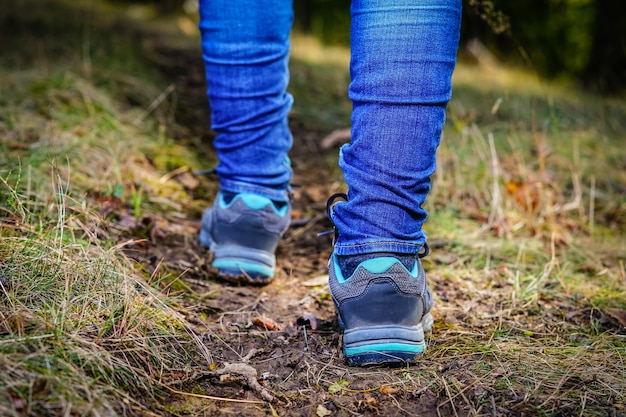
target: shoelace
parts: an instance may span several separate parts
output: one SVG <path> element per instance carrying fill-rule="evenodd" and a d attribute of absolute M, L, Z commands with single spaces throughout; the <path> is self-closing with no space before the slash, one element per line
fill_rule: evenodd
<path fill-rule="evenodd" d="M 336 193 L 331 195 L 327 201 L 326 206 L 326 213 L 328 218 L 331 222 L 333 224 L 333 228 L 329 230 L 324 231 L 317 234 L 318 237 L 326 236 L 333 233 L 332 246 L 334 246 L 337 240 L 338 236 L 338 230 L 333 221 L 332 214 L 332 210 L 334 206 L 340 198 L 343 202 L 348 200 L 347 194 L 343 193 Z"/>
<path fill-rule="evenodd" d="M 333 221 L 332 214 L 333 207 L 340 201 L 348 201 L 348 196 L 344 193 L 336 193 L 331 195 L 327 201 L 326 206 L 326 213 L 328 218 L 333 224 L 333 228 L 329 230 L 324 231 L 317 234 L 318 237 L 326 236 L 333 233 L 332 246 L 334 246 L 338 238 L 338 230 Z M 430 250 L 428 244 L 424 243 L 419 253 L 417 253 L 417 257 L 421 259 L 429 255 Z"/>

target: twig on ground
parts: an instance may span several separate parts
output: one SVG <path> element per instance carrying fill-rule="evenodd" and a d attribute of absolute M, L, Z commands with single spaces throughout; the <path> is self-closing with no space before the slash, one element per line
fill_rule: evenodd
<path fill-rule="evenodd" d="M 218 376 L 221 382 L 237 382 L 247 386 L 259 395 L 266 401 L 273 402 L 275 398 L 257 381 L 258 371 L 253 367 L 241 361 L 236 363 L 224 363 L 224 368 L 213 371 L 205 371 L 197 372 L 183 380 L 177 380 L 174 384 L 178 384 L 190 381 L 195 381 Z M 176 390 L 170 387 L 171 384 L 163 384 L 169 391 L 182 395 L 188 395 L 202 398 L 225 401 L 253 403 L 261 403 L 260 401 L 250 400 L 237 400 L 189 393 Z M 248 360 L 260 350 L 253 349 L 242 359 Z"/>
<path fill-rule="evenodd" d="M 194 397 L 199 398 L 207 399 L 219 401 L 255 404 L 262 404 L 264 401 L 255 400 L 251 400 L 235 399 L 220 397 L 191 393 L 174 389 L 170 387 L 165 386 L 169 391 L 175 394 Z"/>
<path fill-rule="evenodd" d="M 346 142 L 351 139 L 351 128 L 346 128 L 344 129 L 338 129 L 334 130 L 329 134 L 325 137 L 324 137 L 320 143 L 320 147 L 325 150 L 331 148 L 337 144 Z"/>
<path fill-rule="evenodd" d="M 242 363 L 232 363 L 234 364 L 225 363 L 224 368 L 213 373 L 220 376 L 220 381 L 224 382 L 229 381 L 237 381 L 243 383 L 256 392 L 264 399 L 269 402 L 273 402 L 274 400 L 273 396 L 263 387 L 260 384 L 257 380 L 257 370 L 248 364 Z"/>
<path fill-rule="evenodd" d="M 242 362 L 246 362 L 246 363 L 253 357 L 261 351 L 260 349 L 252 348 L 249 352 L 248 354 L 243 357 L 242 358 Z"/>

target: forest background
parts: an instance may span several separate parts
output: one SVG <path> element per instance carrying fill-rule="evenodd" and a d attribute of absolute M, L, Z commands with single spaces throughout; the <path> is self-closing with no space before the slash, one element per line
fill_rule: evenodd
<path fill-rule="evenodd" d="M 537 0 L 519 1 L 497 0 L 463 0 L 464 12 L 461 35 L 461 47 L 479 40 L 489 52 L 501 60 L 530 68 L 542 76 L 550 78 L 568 77 L 577 80 L 587 88 L 607 94 L 619 94 L 626 86 L 626 21 L 626 2 L 610 0 Z M 350 0 L 295 0 L 295 28 L 315 36 L 326 44 L 349 45 L 349 14 Z M 192 1 L 183 0 L 132 0 L 137 3 L 155 3 L 163 14 L 177 13 Z"/>

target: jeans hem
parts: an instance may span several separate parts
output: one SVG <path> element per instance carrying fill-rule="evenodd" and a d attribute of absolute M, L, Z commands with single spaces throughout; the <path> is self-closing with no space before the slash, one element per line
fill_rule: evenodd
<path fill-rule="evenodd" d="M 381 252 L 389 252 L 414 255 L 420 252 L 425 243 L 425 242 L 410 243 L 398 241 L 382 241 L 378 242 L 372 242 L 357 244 L 336 244 L 333 249 L 334 254 L 342 256 L 359 255 Z"/>

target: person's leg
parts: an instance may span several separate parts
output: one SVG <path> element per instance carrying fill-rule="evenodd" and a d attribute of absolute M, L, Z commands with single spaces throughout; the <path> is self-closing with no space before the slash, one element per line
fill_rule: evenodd
<path fill-rule="evenodd" d="M 430 188 L 430 175 L 435 172 L 436 153 L 445 119 L 445 108 L 451 95 L 451 76 L 455 65 L 460 26 L 461 0 L 354 0 L 352 4 L 352 24 L 351 35 L 352 49 L 350 97 L 353 102 L 352 129 L 352 142 L 341 149 L 340 165 L 349 188 L 348 202 L 338 204 L 334 210 L 334 221 L 340 232 L 335 248 L 337 255 L 353 255 L 375 252 L 417 253 L 426 241 L 422 226 L 426 218 L 426 212 L 422 207 Z"/>
<path fill-rule="evenodd" d="M 292 144 L 287 118 L 293 99 L 286 91 L 288 80 L 289 35 L 293 18 L 292 3 L 288 0 L 201 0 L 199 6 L 203 53 L 213 128 L 217 133 L 214 143 L 219 161 L 216 170 L 219 179 L 220 191 L 213 206 L 204 213 L 200 241 L 214 252 L 213 264 L 222 274 L 243 275 L 263 281 L 274 276 L 274 252 L 279 239 L 288 226 L 290 214 L 288 196 L 288 187 L 292 172 L 287 154 Z"/>
<path fill-rule="evenodd" d="M 209 98 L 212 115 L 212 128 L 218 133 L 214 143 L 219 160 L 217 168 L 221 189 L 232 192 L 251 192 L 279 201 L 288 201 L 286 189 L 291 178 L 291 170 L 287 154 L 291 146 L 292 138 L 287 123 L 287 116 L 292 104 L 292 96 L 286 92 L 288 80 L 289 35 L 293 18 L 291 0 L 200 0 L 200 27 Z"/>
<path fill-rule="evenodd" d="M 427 214 L 422 206 L 430 188 L 430 176 L 435 170 L 436 152 L 445 118 L 445 108 L 451 95 L 451 76 L 454 69 L 460 29 L 461 0 L 353 0 L 351 10 L 352 19 L 351 38 L 352 51 L 350 97 L 353 102 L 352 141 L 341 149 L 340 162 L 349 190 L 347 201 L 334 204 L 330 215 L 339 233 L 329 264 L 331 290 L 337 306 L 340 320 L 345 327 L 344 352 L 349 362 L 356 364 L 409 360 L 424 349 L 423 330 L 419 322 L 426 316 L 432 302 L 417 255 L 426 243 L 422 227 Z"/>

